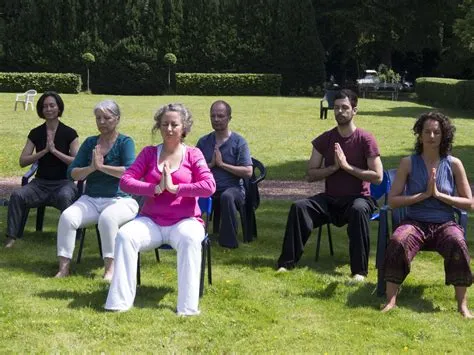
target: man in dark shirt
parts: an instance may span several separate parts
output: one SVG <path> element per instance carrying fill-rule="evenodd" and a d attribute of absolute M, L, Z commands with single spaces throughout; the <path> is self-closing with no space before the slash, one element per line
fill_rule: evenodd
<path fill-rule="evenodd" d="M 357 95 L 346 88 L 335 95 L 334 109 L 337 126 L 314 139 L 312 143 L 313 149 L 308 165 L 307 179 L 311 182 L 325 179 L 325 192 L 293 203 L 289 212 L 281 255 L 278 261 L 278 271 L 285 271 L 294 267 L 301 257 L 305 245 L 313 229 L 330 222 L 338 226 L 348 224 L 347 230 L 349 238 L 349 251 L 352 277 L 354 281 L 363 281 L 368 273 L 369 239 L 369 223 L 371 215 L 376 207 L 375 202 L 370 196 L 370 183 L 381 184 L 383 176 L 383 169 L 377 144 L 373 136 L 369 133 L 355 126 L 353 119 L 357 112 Z"/>
<path fill-rule="evenodd" d="M 245 203 L 245 193 L 242 178 L 249 178 L 252 174 L 252 162 L 247 142 L 242 136 L 230 130 L 229 125 L 231 118 L 231 107 L 227 102 L 220 100 L 215 102 L 211 106 L 210 113 L 211 123 L 214 131 L 200 138 L 197 144 L 197 148 L 201 150 L 215 179 L 217 187 L 216 194 L 219 198 L 221 214 L 221 225 L 219 229 L 219 244 L 224 247 L 231 248 L 238 248 L 237 233 L 237 221 L 236 219 L 237 207 Z"/>

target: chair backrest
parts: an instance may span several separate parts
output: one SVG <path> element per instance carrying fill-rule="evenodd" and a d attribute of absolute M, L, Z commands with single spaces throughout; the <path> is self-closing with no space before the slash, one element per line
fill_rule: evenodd
<path fill-rule="evenodd" d="M 37 93 L 37 91 L 33 89 L 31 89 L 25 92 L 26 95 L 31 95 L 35 96 Z"/>
<path fill-rule="evenodd" d="M 340 92 L 338 91 L 340 90 L 326 90 L 324 97 L 324 98 L 328 103 L 328 107 L 329 109 L 333 109 L 334 108 L 334 104 L 336 93 Z"/>
<path fill-rule="evenodd" d="M 382 184 L 377 185 L 373 184 L 370 185 L 371 195 L 375 200 L 380 200 L 383 196 L 384 200 L 384 204 L 386 204 L 387 203 L 388 193 L 391 187 L 391 181 L 390 177 L 389 172 L 385 171 L 383 173 L 383 179 L 381 183 Z"/>
<path fill-rule="evenodd" d="M 199 207 L 201 211 L 201 214 L 206 214 L 205 223 L 205 230 L 207 234 L 209 220 L 212 210 L 212 197 L 200 197 L 198 200 Z"/>
<path fill-rule="evenodd" d="M 262 162 L 257 159 L 252 157 L 253 170 L 252 175 L 250 179 L 245 179 L 244 184 L 246 191 L 246 199 L 248 204 L 250 204 L 253 209 L 257 209 L 259 205 L 260 201 L 259 191 L 258 188 L 258 184 L 265 179 L 267 173 L 266 168 Z"/>

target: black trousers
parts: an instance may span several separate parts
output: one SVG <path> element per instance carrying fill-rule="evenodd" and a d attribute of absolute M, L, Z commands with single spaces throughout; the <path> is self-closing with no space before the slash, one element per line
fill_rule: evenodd
<path fill-rule="evenodd" d="M 62 211 L 71 205 L 77 197 L 77 187 L 71 180 L 47 180 L 34 178 L 30 183 L 16 190 L 11 194 L 8 206 L 7 229 L 6 233 L 7 237 L 18 238 L 21 233 L 22 222 L 25 217 L 26 213 L 29 208 L 34 208 L 45 205 L 52 206 Z"/>
<path fill-rule="evenodd" d="M 302 256 L 304 247 L 313 229 L 330 222 L 340 227 L 347 224 L 347 232 L 349 239 L 349 249 L 351 270 L 352 274 L 368 275 L 368 260 L 370 244 L 369 225 L 370 218 L 376 207 L 376 203 L 371 197 L 357 196 L 335 197 L 322 193 L 309 198 L 296 201 L 291 206 L 288 217 L 281 255 L 278 260 L 278 267 L 293 268 Z"/>
<path fill-rule="evenodd" d="M 229 248 L 238 248 L 238 242 L 237 238 L 238 228 L 238 223 L 237 216 L 238 210 L 245 202 L 245 192 L 239 187 L 233 187 L 216 193 L 214 197 L 214 201 L 217 202 L 214 207 L 214 212 L 218 211 L 219 217 L 214 220 L 219 221 L 221 226 L 214 224 L 214 232 L 219 232 L 219 236 L 218 241 L 221 246 Z"/>

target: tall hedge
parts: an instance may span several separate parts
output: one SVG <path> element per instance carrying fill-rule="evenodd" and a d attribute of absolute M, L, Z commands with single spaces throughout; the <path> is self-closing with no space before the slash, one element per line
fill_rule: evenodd
<path fill-rule="evenodd" d="M 172 52 L 178 57 L 176 72 L 238 73 L 280 73 L 285 81 L 283 93 L 304 93 L 310 87 L 321 85 L 324 80 L 324 52 L 316 28 L 315 11 L 311 0 L 230 0 L 223 1 L 163 0 L 127 0 L 105 1 L 75 0 L 2 0 L 0 7 L 0 72 L 65 72 L 80 73 L 86 82 L 87 70 L 82 61 L 81 54 L 89 52 L 94 54 L 96 62 L 90 69 L 90 90 L 95 93 L 134 94 L 160 94 L 167 90 L 168 66 L 163 60 L 165 53 Z"/>
<path fill-rule="evenodd" d="M 218 74 L 196 73 L 176 73 L 176 88 L 177 94 L 186 95 L 251 95 L 272 96 L 279 95 L 282 80 L 281 75 L 277 74 Z"/>
<path fill-rule="evenodd" d="M 434 104 L 445 107 L 461 108 L 466 109 L 474 109 L 474 100 L 472 99 L 474 96 L 474 80 L 461 80 L 445 78 L 441 78 L 421 77 L 416 80 L 416 92 L 420 101 L 425 103 Z"/>
<path fill-rule="evenodd" d="M 42 92 L 50 90 L 56 91 L 60 93 L 79 93 L 81 90 L 82 83 L 80 75 L 67 73 L 0 73 L 0 92 L 24 92 L 30 89 L 34 89 L 39 92 Z"/>

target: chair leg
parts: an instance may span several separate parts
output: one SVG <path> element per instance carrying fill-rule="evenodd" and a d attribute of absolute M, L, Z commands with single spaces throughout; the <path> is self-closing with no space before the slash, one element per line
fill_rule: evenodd
<path fill-rule="evenodd" d="M 99 229 L 98 230 L 98 225 L 95 226 L 97 238 L 99 250 L 100 256 L 102 260 L 103 258 L 103 253 L 101 243 L 101 239 Z"/>
<path fill-rule="evenodd" d="M 159 248 L 155 248 L 155 254 L 157 262 L 160 262 Z"/>
<path fill-rule="evenodd" d="M 205 239 L 202 244 L 202 250 L 201 263 L 200 278 L 199 293 L 199 297 L 202 297 L 203 293 L 204 285 L 204 278 L 205 274 L 206 258 L 207 251 L 206 244 L 207 243 L 206 239 Z"/>
<path fill-rule="evenodd" d="M 243 241 L 244 243 L 248 243 L 252 241 L 251 230 L 251 226 L 249 225 L 250 221 L 249 216 L 247 212 L 246 204 L 245 202 L 240 206 L 239 211 L 242 228 Z"/>
<path fill-rule="evenodd" d="M 318 232 L 317 242 L 316 246 L 316 250 L 315 261 L 317 262 L 319 258 L 320 246 L 321 237 L 322 233 L 322 226 L 320 226 Z"/>
<path fill-rule="evenodd" d="M 137 264 L 137 286 L 140 286 L 141 284 L 141 278 L 140 261 L 140 253 L 138 253 Z"/>
<path fill-rule="evenodd" d="M 86 229 L 84 228 L 80 228 L 82 229 L 78 229 L 76 233 L 76 240 L 79 236 L 80 238 L 80 245 L 79 247 L 78 254 L 76 262 L 78 264 L 80 263 L 83 249 L 84 245 L 85 236 L 86 234 Z"/>
<path fill-rule="evenodd" d="M 43 227 L 45 211 L 45 206 L 42 206 L 37 208 L 36 227 L 36 231 L 43 231 Z"/>
<path fill-rule="evenodd" d="M 208 281 L 209 285 L 212 285 L 212 276 L 211 251 L 211 241 L 209 238 L 206 244 L 207 252 L 208 274 Z"/>
<path fill-rule="evenodd" d="M 333 246 L 332 239 L 330 224 L 331 223 L 327 223 L 328 238 L 330 251 L 330 255 L 333 256 L 334 256 Z"/>

